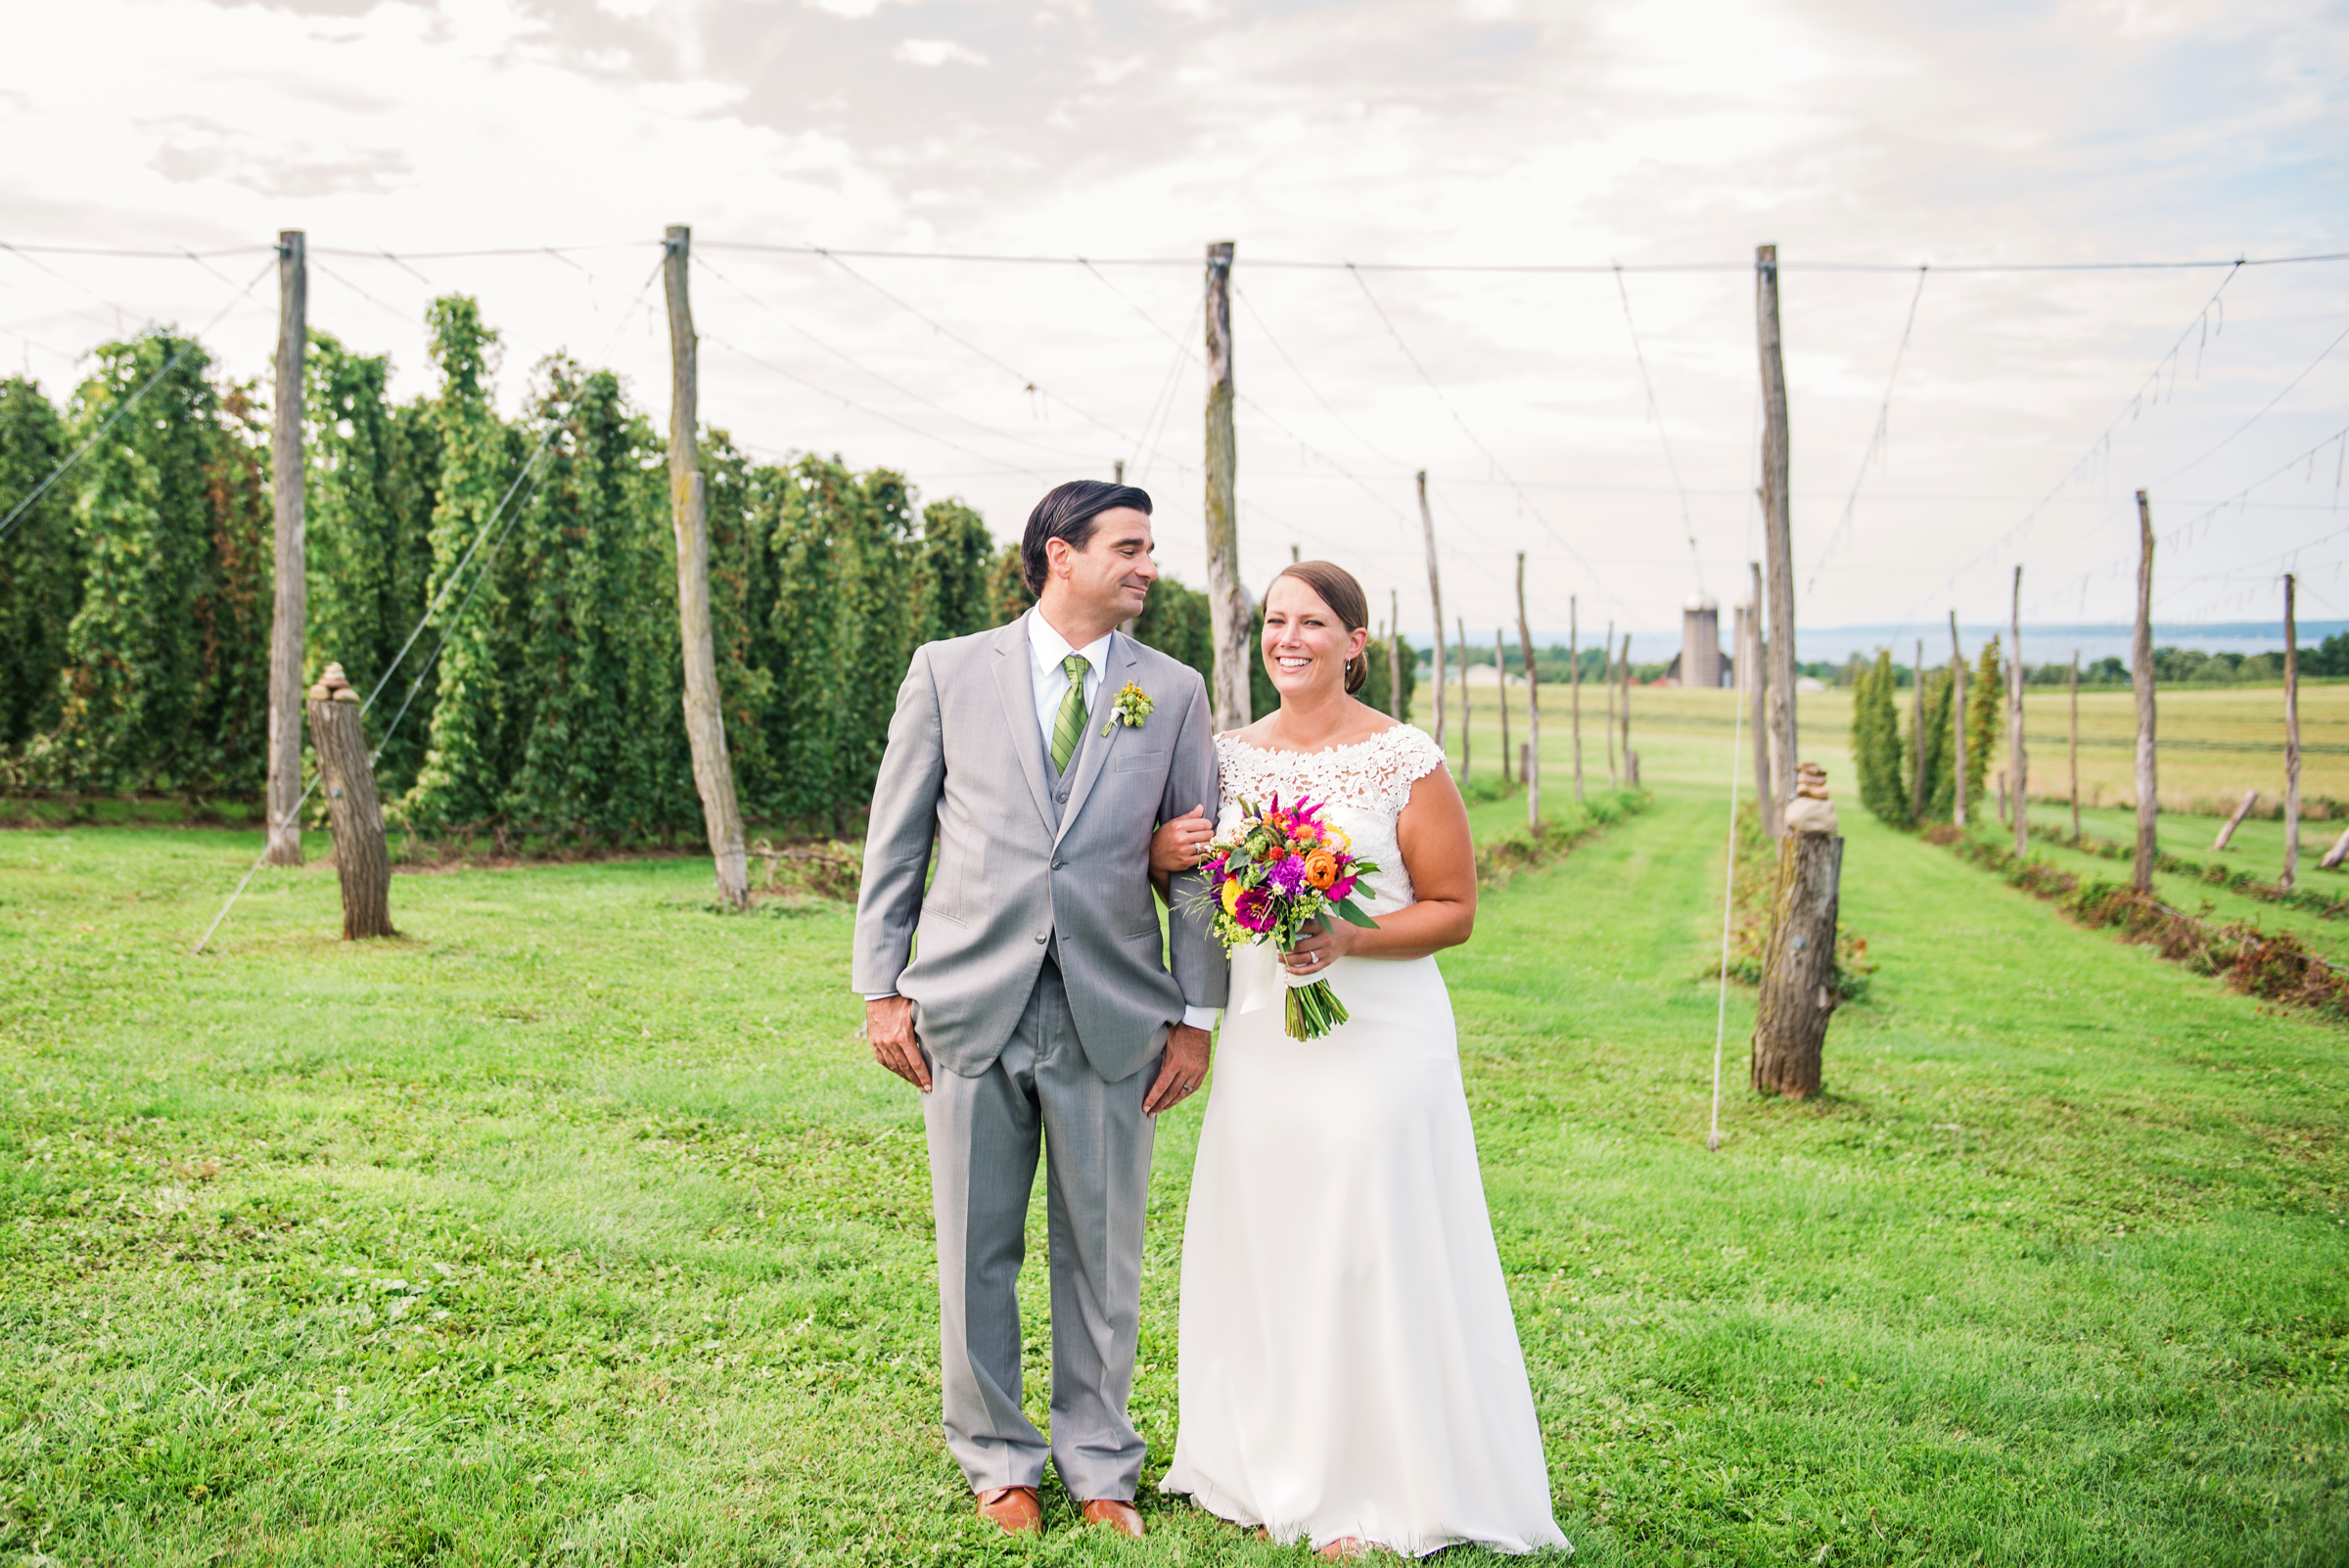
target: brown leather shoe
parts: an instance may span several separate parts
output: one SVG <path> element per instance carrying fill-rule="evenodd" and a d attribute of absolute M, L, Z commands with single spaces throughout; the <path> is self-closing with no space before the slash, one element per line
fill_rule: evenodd
<path fill-rule="evenodd" d="M 978 1495 L 977 1511 L 979 1517 L 995 1525 L 1007 1534 L 1041 1533 L 1042 1517 L 1037 1491 L 1035 1487 L 1009 1486 L 993 1489 Z"/>
<path fill-rule="evenodd" d="M 1081 1512 L 1084 1522 L 1106 1525 L 1121 1535 L 1134 1539 L 1141 1539 L 1145 1533 L 1144 1523 L 1137 1509 L 1128 1501 L 1118 1499 L 1096 1499 L 1082 1503 Z"/>

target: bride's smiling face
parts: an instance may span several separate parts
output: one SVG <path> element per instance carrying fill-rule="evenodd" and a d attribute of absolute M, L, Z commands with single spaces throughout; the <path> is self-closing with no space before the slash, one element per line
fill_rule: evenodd
<path fill-rule="evenodd" d="M 1360 654 L 1367 641 L 1367 628 L 1350 630 L 1308 582 L 1292 575 L 1277 578 L 1267 594 L 1261 653 L 1272 683 L 1283 697 L 1309 698 L 1344 693 L 1347 662 Z"/>

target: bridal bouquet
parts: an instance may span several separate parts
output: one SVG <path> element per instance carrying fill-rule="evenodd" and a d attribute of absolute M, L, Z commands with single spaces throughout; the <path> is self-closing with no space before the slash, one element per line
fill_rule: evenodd
<path fill-rule="evenodd" d="M 1354 899 L 1359 879 L 1380 867 L 1352 853 L 1348 835 L 1322 819 L 1321 809 L 1307 797 L 1284 808 L 1276 795 L 1267 808 L 1243 799 L 1238 829 L 1215 841 L 1202 867 L 1209 877 L 1200 897 L 1210 901 L 1215 932 L 1227 950 L 1270 940 L 1280 951 L 1289 949 L 1306 924 L 1333 913 L 1359 926 L 1375 928 L 1375 923 Z M 1300 1041 L 1319 1038 L 1350 1018 L 1347 1010 L 1324 979 L 1285 989 L 1285 1033 Z"/>

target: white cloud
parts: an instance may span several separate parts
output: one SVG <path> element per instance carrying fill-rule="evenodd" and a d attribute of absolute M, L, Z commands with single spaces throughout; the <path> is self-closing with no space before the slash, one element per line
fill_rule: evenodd
<path fill-rule="evenodd" d="M 861 20 L 873 17 L 884 5 L 893 4 L 917 5 L 921 0 L 802 0 L 806 8 L 849 20 Z"/>
<path fill-rule="evenodd" d="M 934 68 L 948 64 L 955 64 L 984 69 L 990 64 L 988 55 L 953 40 L 925 38 L 906 38 L 898 42 L 892 51 L 892 57 L 900 63 L 925 68 Z"/>

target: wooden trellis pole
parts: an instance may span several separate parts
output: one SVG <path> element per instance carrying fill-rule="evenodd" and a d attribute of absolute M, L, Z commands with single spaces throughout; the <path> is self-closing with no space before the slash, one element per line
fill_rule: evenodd
<path fill-rule="evenodd" d="M 672 377 L 668 459 L 676 556 L 686 729 L 720 902 L 737 911 L 751 907 L 744 833 L 732 776 L 715 671 L 710 602 L 707 491 L 698 461 L 698 340 L 692 320 L 689 294 L 690 229 L 682 224 L 668 228 L 664 277 L 670 333 Z"/>
<path fill-rule="evenodd" d="M 1416 476 L 1418 509 L 1422 520 L 1433 618 L 1433 666 L 1434 693 L 1432 737 L 1442 751 L 1446 738 L 1446 656 L 1442 630 L 1442 607 L 1440 578 L 1432 518 L 1427 495 L 1427 473 L 1421 469 Z"/>
<path fill-rule="evenodd" d="M 2019 603 L 2023 570 L 2019 563 L 2014 570 L 2010 621 L 2012 645 L 2008 672 L 2008 776 L 2013 802 L 2014 853 L 2020 858 L 2028 855 L 2028 766 L 2023 705 L 2024 678 L 2019 630 Z"/>
<path fill-rule="evenodd" d="M 1460 782 L 1465 784 L 1470 776 L 1471 739 L 1471 701 L 1469 689 L 1468 646 L 1465 632 L 1464 616 L 1457 619 L 1458 639 L 1455 646 L 1458 650 L 1462 690 L 1460 701 L 1460 726 L 1461 752 Z"/>
<path fill-rule="evenodd" d="M 1541 825 L 1540 782 L 1541 772 L 1540 740 L 1540 710 L 1536 662 L 1525 606 L 1524 587 L 1525 554 L 1519 551 L 1517 559 L 1517 592 L 1520 646 L 1526 678 L 1528 738 L 1521 775 L 1527 789 L 1529 828 L 1538 832 Z M 1578 798 L 1580 794 L 1579 759 L 1578 755 L 1577 780 Z M 1573 616 L 1570 599 L 1570 626 Z"/>
<path fill-rule="evenodd" d="M 1613 664 L 1614 626 L 1610 620 L 1602 646 L 1602 672 L 1606 693 L 1605 732 L 1607 741 L 1610 789 L 1621 788 L 1616 753 L 1616 694 Z"/>
<path fill-rule="evenodd" d="M 306 239 L 302 230 L 286 230 L 279 235 L 280 329 L 275 357 L 272 460 L 274 553 L 266 777 L 266 861 L 280 866 L 302 863 L 299 805 L 302 795 L 302 669 L 306 629 L 305 467 L 303 450 L 304 362 L 306 351 Z"/>
<path fill-rule="evenodd" d="M 2286 754 L 2286 790 L 2284 807 L 2284 858 L 2278 886 L 2287 892 L 2295 887 L 2299 851 L 2300 791 L 2301 755 L 2297 699 L 2296 576 L 2288 573 L 2283 577 L 2285 648 L 2284 665 Z"/>
<path fill-rule="evenodd" d="M 1922 823 L 1925 810 L 1924 733 L 1923 658 L 1921 637 L 1915 640 L 1916 653 L 1912 678 L 1912 820 Z"/>
<path fill-rule="evenodd" d="M 1205 445 L 1205 512 L 1208 586 L 1213 643 L 1212 702 L 1218 731 L 1244 728 L 1251 720 L 1250 612 L 1237 542 L 1235 395 L 1229 291 L 1235 245 L 1228 241 L 1212 243 L 1207 250 L 1204 312 L 1208 376 Z"/>
<path fill-rule="evenodd" d="M 1786 803 L 1776 795 L 1770 752 L 1771 741 L 1767 718 L 1767 693 L 1769 662 L 1766 656 L 1763 616 L 1764 590 L 1761 563 L 1749 562 L 1751 579 L 1748 615 L 1752 673 L 1747 688 L 1750 707 L 1749 723 L 1754 751 L 1754 775 L 1763 827 L 1773 840 L 1783 838 L 1783 811 Z"/>
<path fill-rule="evenodd" d="M 1791 545 L 1789 460 L 1790 442 L 1779 316 L 1777 253 L 1774 245 L 1763 245 L 1756 252 L 1757 315 L 1764 421 L 1762 464 L 1765 557 L 1769 580 L 1768 628 L 1770 662 L 1768 707 L 1773 753 L 1773 785 L 1780 801 L 1790 804 L 1794 798 L 1798 737 L 1795 684 L 1796 630 Z"/>
<path fill-rule="evenodd" d="M 1623 635 L 1620 673 L 1622 685 L 1621 719 L 1625 787 L 1636 790 L 1639 786 L 1637 758 L 1631 745 L 1631 706 L 1632 674 L 1630 661 L 1631 633 L 1627 631 Z"/>
<path fill-rule="evenodd" d="M 1579 616 L 1579 596 L 1570 596 L 1570 716 L 1575 796 L 1578 804 L 1586 799 L 1580 707 Z M 1520 619 L 1522 627 L 1524 619 L 1522 597 L 1520 603 Z"/>
<path fill-rule="evenodd" d="M 1950 617 L 1953 653 L 1954 806 L 1953 823 L 1961 829 L 1967 825 L 1968 778 L 1966 752 L 1965 660 L 1963 656 L 1957 616 L 1952 609 Z"/>
<path fill-rule="evenodd" d="M 1496 625 L 1496 645 L 1497 700 L 1499 714 L 1501 781 L 1504 787 L 1510 782 L 1511 760 L 1509 738 L 1509 708 L 1505 688 L 1505 645 L 1502 627 Z"/>
<path fill-rule="evenodd" d="M 2150 625 L 2151 596 L 2155 544 L 2146 490 L 2135 492 L 2141 526 L 2141 559 L 2138 574 L 2137 613 L 2133 640 L 2133 682 L 2136 704 L 2137 730 L 2135 767 L 2137 832 L 2132 871 L 2132 887 L 2140 893 L 2151 893 L 2158 853 L 2158 808 L 2155 737 L 2156 716 L 2155 682 Z"/>
<path fill-rule="evenodd" d="M 1401 654 L 1399 592 L 1391 588 L 1391 612 L 1387 649 L 1389 664 L 1391 715 L 1400 721 L 1408 721 L 1402 681 L 1403 665 Z"/>
<path fill-rule="evenodd" d="M 2080 653 L 2075 649 L 2070 675 L 2070 805 L 2073 842 L 2077 843 L 2082 838 L 2079 780 L 2079 692 Z"/>

